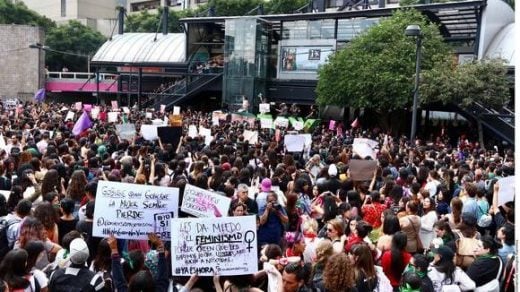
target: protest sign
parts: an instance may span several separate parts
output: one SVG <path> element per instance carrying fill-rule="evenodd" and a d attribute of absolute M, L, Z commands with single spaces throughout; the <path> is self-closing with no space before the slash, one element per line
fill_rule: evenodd
<path fill-rule="evenodd" d="M 284 144 L 288 152 L 299 152 L 303 151 L 305 143 L 305 139 L 303 136 L 297 135 L 285 135 L 284 138 Z"/>
<path fill-rule="evenodd" d="M 500 206 L 506 203 L 514 200 L 515 188 L 515 176 L 504 177 L 495 182 L 499 184 L 498 199 L 498 206 Z"/>
<path fill-rule="evenodd" d="M 180 115 L 180 110 L 182 109 L 178 106 L 174 106 L 173 109 L 173 114 L 176 115 Z"/>
<path fill-rule="evenodd" d="M 161 104 L 160 107 L 160 112 L 163 113 L 165 112 L 166 106 L 167 105 Z"/>
<path fill-rule="evenodd" d="M 111 104 L 113 111 L 114 109 L 118 109 L 118 102 L 117 100 L 113 100 L 112 99 Z"/>
<path fill-rule="evenodd" d="M 74 119 L 74 112 L 70 111 L 69 110 L 65 118 L 65 121 L 69 121 L 67 120 L 73 121 Z"/>
<path fill-rule="evenodd" d="M 377 145 L 378 147 L 378 142 L 370 139 L 362 138 L 355 138 L 352 146 L 353 150 L 353 153 L 358 155 L 362 158 L 366 158 L 368 156 L 372 158 L 372 159 L 376 159 L 377 152 L 376 149 Z"/>
<path fill-rule="evenodd" d="M 135 135 L 135 125 L 131 123 L 125 123 L 127 124 L 122 124 L 116 125 L 116 132 L 118 136 L 122 139 L 129 140 L 127 141 L 132 141 Z"/>
<path fill-rule="evenodd" d="M 243 134 L 245 140 L 249 142 L 249 144 L 256 144 L 258 141 L 258 133 L 257 131 L 253 131 L 245 130 Z"/>
<path fill-rule="evenodd" d="M 108 112 L 108 121 L 109 123 L 113 123 L 117 122 L 117 120 L 119 112 Z"/>
<path fill-rule="evenodd" d="M 78 112 L 79 111 L 83 108 L 82 102 L 76 102 L 75 104 L 75 108 Z"/>
<path fill-rule="evenodd" d="M 280 127 L 288 127 L 289 124 L 289 120 L 287 118 L 281 117 L 280 116 L 278 117 L 274 120 L 274 125 Z"/>
<path fill-rule="evenodd" d="M 150 112 L 146 112 L 145 114 L 145 118 L 150 119 L 154 118 L 153 117 L 153 114 Z"/>
<path fill-rule="evenodd" d="M 158 137 L 158 133 L 157 126 L 155 125 L 141 125 L 141 134 L 145 140 L 152 141 L 157 139 Z"/>
<path fill-rule="evenodd" d="M 334 130 L 336 126 L 336 121 L 334 120 L 330 120 L 329 123 L 329 130 Z"/>
<path fill-rule="evenodd" d="M 259 112 L 263 114 L 264 113 L 269 113 L 270 111 L 270 104 L 268 103 L 260 103 L 259 106 Z"/>
<path fill-rule="evenodd" d="M 93 236 L 98 237 L 106 237 L 112 234 L 119 239 L 148 240 L 147 234 L 153 232 L 157 234 L 164 240 L 170 240 L 170 223 L 172 218 L 176 218 L 178 214 L 179 196 L 179 192 L 178 188 L 152 186 L 112 182 L 101 180 L 98 184 L 96 195 L 93 229 Z"/>
<path fill-rule="evenodd" d="M 371 180 L 377 167 L 377 161 L 371 160 L 366 160 L 352 159 L 349 163 L 349 167 L 350 177 L 355 181 L 360 181 Z"/>
<path fill-rule="evenodd" d="M 92 105 L 90 104 L 83 104 L 83 109 L 88 112 L 90 112 L 92 109 Z"/>
<path fill-rule="evenodd" d="M 304 126 L 304 122 L 302 121 L 295 121 L 293 125 L 294 129 L 298 131 L 303 130 Z"/>
<path fill-rule="evenodd" d="M 129 114 L 130 112 L 129 108 L 127 107 L 123 107 L 122 109 L 124 113 Z"/>
<path fill-rule="evenodd" d="M 181 207 L 182 211 L 198 217 L 218 217 L 227 216 L 231 201 L 231 199 L 219 194 L 199 188 L 189 184 L 187 184 L 185 188 L 184 194 Z"/>
<path fill-rule="evenodd" d="M 260 119 L 260 124 L 262 129 L 272 129 L 273 127 L 273 120 L 271 119 L 264 118 Z"/>
<path fill-rule="evenodd" d="M 173 145 L 174 149 L 176 149 L 181 138 L 182 134 L 182 128 L 176 127 L 169 127 L 165 126 L 163 127 L 157 127 L 157 132 L 158 136 L 163 144 L 168 144 L 168 143 Z"/>
<path fill-rule="evenodd" d="M 194 125 L 189 125 L 188 132 L 188 136 L 192 138 L 194 138 L 198 136 L 198 134 L 197 127 Z"/>
<path fill-rule="evenodd" d="M 205 128 L 206 127 L 199 126 L 199 134 L 205 138 L 205 145 L 209 145 L 213 139 L 213 136 L 211 134 L 211 129 Z"/>
<path fill-rule="evenodd" d="M 94 106 L 96 107 L 92 108 L 91 112 L 91 116 L 93 119 L 97 119 L 99 115 L 100 111 L 100 108 L 98 106 Z"/>
<path fill-rule="evenodd" d="M 172 231 L 171 251 L 172 255 L 172 272 L 174 276 L 189 276 L 195 274 L 202 276 L 212 276 L 216 274 L 223 276 L 250 274 L 257 272 L 258 266 L 257 247 L 256 220 L 255 216 L 242 216 L 238 217 L 204 218 L 184 218 L 173 219 L 171 223 Z"/>

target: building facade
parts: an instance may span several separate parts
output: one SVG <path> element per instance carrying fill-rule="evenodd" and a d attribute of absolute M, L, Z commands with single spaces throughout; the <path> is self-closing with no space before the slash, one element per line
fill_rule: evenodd
<path fill-rule="evenodd" d="M 157 12 L 159 7 L 164 6 L 165 2 L 169 2 L 169 7 L 174 10 L 193 9 L 197 8 L 200 5 L 208 3 L 209 0 L 148 0 L 128 0 L 127 5 L 127 11 L 130 13 L 136 13 L 140 12 L 144 10 L 148 10 L 150 12 Z"/>
<path fill-rule="evenodd" d="M 0 43 L 0 81 L 0 97 L 5 98 L 11 98 L 18 97 L 24 100 L 31 99 L 39 88 L 43 88 L 44 78 L 44 52 L 37 49 L 30 48 L 30 45 L 43 42 L 44 34 L 42 28 L 26 25 L 0 25 L 0 39 L 3 39 Z"/>
<path fill-rule="evenodd" d="M 117 24 L 117 15 L 116 6 L 121 1 L 115 0 L 35 0 L 16 0 L 14 1 L 22 2 L 30 9 L 53 20 L 59 24 L 65 23 L 71 20 L 76 20 L 98 31 L 106 36 L 110 36 L 114 28 Z"/>

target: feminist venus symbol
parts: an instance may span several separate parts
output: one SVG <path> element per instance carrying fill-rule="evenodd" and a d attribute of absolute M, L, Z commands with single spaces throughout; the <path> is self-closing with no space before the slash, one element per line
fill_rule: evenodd
<path fill-rule="evenodd" d="M 251 243 L 254 241 L 255 237 L 255 233 L 252 231 L 250 230 L 246 232 L 245 231 L 244 240 L 248 245 L 247 247 L 248 251 L 249 253 L 253 247 L 252 247 Z"/>

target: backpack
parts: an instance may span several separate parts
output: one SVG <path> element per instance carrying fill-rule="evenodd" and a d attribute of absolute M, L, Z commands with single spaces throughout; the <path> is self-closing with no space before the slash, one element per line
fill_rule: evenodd
<path fill-rule="evenodd" d="M 478 249 L 481 245 L 481 241 L 475 238 L 476 237 L 471 238 L 465 237 L 460 233 L 460 238 L 456 240 L 455 245 L 456 243 L 456 265 L 460 267 L 465 270 L 475 261 L 476 257 L 474 251 Z"/>
<path fill-rule="evenodd" d="M 4 259 L 3 258 L 12 248 L 12 246 L 9 246 L 7 232 L 10 226 L 15 224 L 19 222 L 13 220 L 9 221 L 5 218 L 4 218 L 0 220 L 0 259 Z"/>

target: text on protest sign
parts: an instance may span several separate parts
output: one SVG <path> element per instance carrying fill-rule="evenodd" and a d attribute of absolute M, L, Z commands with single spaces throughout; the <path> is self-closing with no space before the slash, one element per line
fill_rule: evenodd
<path fill-rule="evenodd" d="M 234 275 L 251 274 L 257 272 L 257 245 L 256 222 L 255 216 L 242 216 L 238 217 L 204 218 L 192 218 L 172 219 L 172 232 L 171 250 L 172 254 L 172 271 L 174 276 L 188 276 L 195 273 L 201 276 L 211 276 L 215 273 L 222 275 Z"/>
<path fill-rule="evenodd" d="M 170 240 L 170 219 L 177 217 L 179 201 L 179 190 L 175 188 L 140 185 L 105 181 L 99 181 L 97 190 L 95 204 L 93 231 L 93 236 L 100 237 L 106 237 L 111 234 L 121 239 L 135 239 L 146 240 L 148 233 L 154 232 L 164 240 Z"/>
<path fill-rule="evenodd" d="M 187 184 L 185 188 L 181 208 L 182 211 L 198 217 L 218 217 L 227 216 L 231 201 L 231 199 L 219 194 L 199 188 L 189 184 Z"/>
<path fill-rule="evenodd" d="M 284 144 L 288 152 L 299 152 L 303 151 L 305 144 L 305 137 L 300 135 L 285 135 L 284 138 Z"/>
<path fill-rule="evenodd" d="M 134 138 L 136 130 L 135 127 L 135 125 L 131 123 L 127 123 L 125 124 L 120 124 L 116 125 L 116 132 L 121 139 L 125 139 L 129 141 L 130 141 Z"/>

